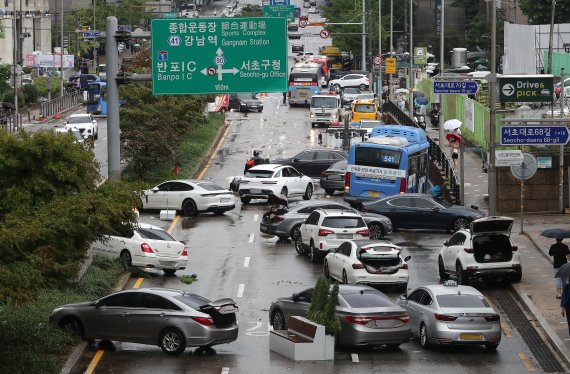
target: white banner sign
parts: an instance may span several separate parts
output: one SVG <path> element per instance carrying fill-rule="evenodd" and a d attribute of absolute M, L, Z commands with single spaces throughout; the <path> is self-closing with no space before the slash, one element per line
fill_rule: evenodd
<path fill-rule="evenodd" d="M 61 55 L 38 55 L 36 59 L 37 67 L 48 68 L 59 68 L 61 65 Z M 63 68 L 74 68 L 74 55 L 63 55 Z"/>
<path fill-rule="evenodd" d="M 465 100 L 464 103 L 464 111 L 465 117 L 464 126 L 473 133 L 475 131 L 474 126 L 474 102 L 470 100 Z"/>
<path fill-rule="evenodd" d="M 391 179 L 402 178 L 406 177 L 406 172 L 405 170 L 377 167 L 357 165 L 353 165 L 349 164 L 347 167 L 347 171 L 355 174 L 359 177 L 363 177 L 381 179 Z"/>
<path fill-rule="evenodd" d="M 524 157 L 521 150 L 495 150 L 495 166 L 499 167 L 504 166 L 518 166 L 522 164 Z"/>

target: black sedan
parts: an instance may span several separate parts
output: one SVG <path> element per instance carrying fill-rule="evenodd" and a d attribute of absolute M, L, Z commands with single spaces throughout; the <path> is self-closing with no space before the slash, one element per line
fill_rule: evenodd
<path fill-rule="evenodd" d="M 236 109 L 240 112 L 247 111 L 253 111 L 253 110 L 261 112 L 263 111 L 263 104 L 261 100 L 257 98 L 255 94 L 249 93 L 242 93 L 238 94 L 230 94 L 229 99 L 229 109 Z"/>
<path fill-rule="evenodd" d="M 471 221 L 485 216 L 485 212 L 478 210 L 476 206 L 469 207 L 454 205 L 426 194 L 407 193 L 407 194 L 392 195 L 379 200 L 361 203 L 363 212 L 371 212 L 384 215 L 391 219 L 394 228 L 419 229 L 438 230 L 455 231 L 468 228 Z"/>
<path fill-rule="evenodd" d="M 335 191 L 344 191 L 345 183 L 345 178 L 347 166 L 347 161 L 343 160 L 338 162 L 334 164 L 326 170 L 321 173 L 320 178 L 320 185 L 325 191 L 329 195 L 333 195 Z"/>
<path fill-rule="evenodd" d="M 324 149 L 309 149 L 301 152 L 291 158 L 271 160 L 271 164 L 275 164 L 290 165 L 300 172 L 311 177 L 317 178 L 320 177 L 321 173 L 326 170 L 332 165 L 339 161 L 346 160 L 348 157 L 346 152 L 344 151 L 332 149 Z"/>

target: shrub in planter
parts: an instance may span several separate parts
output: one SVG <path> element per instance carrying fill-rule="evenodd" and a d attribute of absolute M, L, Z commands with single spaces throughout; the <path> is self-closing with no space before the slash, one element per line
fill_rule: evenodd
<path fill-rule="evenodd" d="M 336 307 L 338 300 L 339 287 L 336 282 L 332 287 L 330 281 L 322 275 L 318 280 L 313 293 L 313 298 L 307 312 L 307 318 L 316 323 L 325 326 L 325 333 L 328 335 L 335 335 L 339 333 L 341 329 L 340 324 L 336 315 Z"/>

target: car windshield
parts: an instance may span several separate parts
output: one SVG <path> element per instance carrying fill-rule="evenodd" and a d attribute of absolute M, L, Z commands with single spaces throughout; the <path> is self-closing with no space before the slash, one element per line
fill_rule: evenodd
<path fill-rule="evenodd" d="M 271 170 L 253 170 L 249 169 L 245 174 L 245 177 L 252 178 L 270 178 L 272 177 L 274 172 Z"/>
<path fill-rule="evenodd" d="M 90 122 L 90 117 L 88 116 L 74 116 L 68 118 L 68 124 L 76 124 Z"/>
<path fill-rule="evenodd" d="M 371 99 L 375 99 L 375 98 L 373 94 L 362 94 L 358 96 L 358 99 L 367 100 Z"/>
<path fill-rule="evenodd" d="M 438 203 L 445 207 L 446 208 L 448 208 L 452 206 L 453 205 L 448 202 L 440 198 L 435 198 L 434 200 Z"/>
<path fill-rule="evenodd" d="M 369 113 L 374 113 L 375 111 L 375 106 L 372 104 L 357 104 L 356 106 L 355 104 L 354 112 Z"/>
<path fill-rule="evenodd" d="M 311 106 L 313 107 L 326 108 L 336 108 L 337 106 L 337 100 L 335 97 L 331 96 L 332 97 L 312 97 L 311 100 Z"/>
<path fill-rule="evenodd" d="M 256 94 L 238 94 L 238 98 L 241 100 L 249 100 L 256 99 L 258 98 L 254 95 Z"/>
<path fill-rule="evenodd" d="M 476 295 L 468 294 L 448 294 L 444 295 L 440 295 L 436 296 L 437 301 L 440 307 L 445 308 L 489 308 L 490 306 L 487 302 L 484 297 Z"/>
<path fill-rule="evenodd" d="M 161 229 L 145 228 L 138 228 L 137 231 L 142 238 L 147 239 L 156 240 L 171 241 L 175 241 L 177 240 L 173 237 L 167 232 Z"/>
<path fill-rule="evenodd" d="M 211 191 L 215 191 L 224 190 L 224 188 L 220 187 L 220 186 L 213 183 L 198 183 L 197 185 L 201 187 L 206 190 Z"/>
<path fill-rule="evenodd" d="M 322 225 L 325 227 L 336 228 L 352 228 L 365 227 L 366 225 L 361 217 L 326 217 L 323 221 Z"/>
<path fill-rule="evenodd" d="M 198 309 L 202 306 L 207 305 L 210 301 L 207 299 L 195 294 L 188 294 L 184 293 L 183 295 L 179 296 L 175 296 L 174 298 L 182 302 L 186 305 L 190 306 L 191 308 Z"/>
<path fill-rule="evenodd" d="M 352 291 L 348 293 L 342 293 L 341 295 L 350 306 L 354 308 L 366 308 L 385 307 L 394 306 L 393 302 L 387 297 L 383 294 L 377 291 L 369 290 L 360 290 L 358 291 Z"/>

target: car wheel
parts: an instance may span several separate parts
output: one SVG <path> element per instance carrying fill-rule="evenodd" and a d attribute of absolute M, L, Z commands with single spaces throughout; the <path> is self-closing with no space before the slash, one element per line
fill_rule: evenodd
<path fill-rule="evenodd" d="M 80 337 L 84 336 L 83 335 L 83 329 L 81 323 L 77 318 L 73 317 L 67 317 L 60 323 L 60 327 L 67 333 L 73 336 Z"/>
<path fill-rule="evenodd" d="M 458 262 L 456 265 L 456 273 L 458 284 L 463 285 L 467 285 L 467 279 L 466 274 L 463 270 L 461 265 L 462 264 Z"/>
<path fill-rule="evenodd" d="M 343 268 L 342 277 L 342 283 L 344 284 L 348 284 L 348 280 L 347 275 L 345 270 Z"/>
<path fill-rule="evenodd" d="M 251 200 L 251 198 L 249 197 L 241 197 L 241 200 L 242 204 L 249 204 Z"/>
<path fill-rule="evenodd" d="M 332 195 L 331 196 L 334 194 L 335 190 L 333 189 L 325 189 L 325 193 L 328 195 Z"/>
<path fill-rule="evenodd" d="M 359 87 L 359 88 L 361 91 L 365 91 L 367 88 L 368 87 L 364 84 L 360 84 Z"/>
<path fill-rule="evenodd" d="M 311 183 L 309 183 L 306 188 L 305 195 L 304 193 L 303 199 L 306 200 L 310 200 L 313 194 L 313 187 Z"/>
<path fill-rule="evenodd" d="M 273 312 L 271 320 L 272 324 L 274 330 L 284 330 L 286 329 L 285 320 L 283 313 L 281 310 L 278 309 Z"/>
<path fill-rule="evenodd" d="M 516 270 L 515 276 L 514 274 L 511 278 L 511 281 L 517 283 L 515 282 L 520 282 L 522 278 L 522 270 L 518 270 L 517 272 Z"/>
<path fill-rule="evenodd" d="M 98 132 L 96 132 L 94 136 L 94 140 L 98 140 Z"/>
<path fill-rule="evenodd" d="M 243 112 L 244 111 L 242 106 L 240 105 L 239 104 L 238 112 Z"/>
<path fill-rule="evenodd" d="M 441 280 L 445 280 L 449 278 L 449 275 L 446 273 L 443 261 L 441 255 L 438 259 L 438 264 L 439 276 Z"/>
<path fill-rule="evenodd" d="M 291 229 L 289 237 L 291 238 L 294 243 L 296 239 L 299 235 L 300 237 L 300 225 L 296 225 Z"/>
<path fill-rule="evenodd" d="M 324 275 L 326 278 L 330 278 L 330 274 L 328 264 L 328 263 L 325 259 L 323 269 Z"/>
<path fill-rule="evenodd" d="M 334 86 L 337 91 L 341 89 L 341 86 L 339 84 L 335 84 Z"/>
<path fill-rule="evenodd" d="M 453 231 L 455 232 L 459 230 L 469 229 L 469 222 L 466 218 L 460 217 L 462 218 L 457 218 L 453 223 Z"/>
<path fill-rule="evenodd" d="M 429 338 L 428 337 L 427 329 L 424 323 L 422 322 L 420 326 L 419 333 L 419 341 L 420 345 L 423 349 L 427 349 L 430 348 Z"/>
<path fill-rule="evenodd" d="M 131 255 L 129 251 L 125 249 L 125 250 L 122 251 L 120 255 L 120 260 L 124 265 L 129 267 L 132 266 L 132 259 Z"/>
<path fill-rule="evenodd" d="M 310 244 L 310 248 L 309 253 L 311 262 L 314 263 L 318 263 L 320 259 L 320 257 L 319 250 L 314 246 L 314 242 L 311 240 Z"/>
<path fill-rule="evenodd" d="M 378 223 L 373 223 L 369 225 L 369 238 L 372 240 L 377 240 L 381 239 L 384 235 L 382 226 Z"/>
<path fill-rule="evenodd" d="M 499 343 L 493 342 L 489 343 L 486 343 L 485 346 L 486 350 L 489 351 L 493 352 L 496 351 L 499 345 Z"/>
<path fill-rule="evenodd" d="M 168 276 L 172 276 L 176 273 L 176 269 L 163 269 L 164 274 Z"/>
<path fill-rule="evenodd" d="M 288 191 L 286 187 L 283 187 L 280 193 L 282 195 L 286 197 L 287 197 Z"/>
<path fill-rule="evenodd" d="M 304 255 L 305 253 L 305 251 L 303 247 L 302 240 L 300 235 L 299 235 L 294 239 L 295 241 L 295 248 L 298 254 L 300 255 Z"/>
<path fill-rule="evenodd" d="M 177 329 L 169 328 L 164 330 L 160 336 L 159 343 L 160 348 L 166 353 L 170 355 L 177 355 L 182 353 L 185 349 L 186 345 L 184 335 Z"/>
<path fill-rule="evenodd" d="M 198 211 L 196 205 L 194 201 L 190 199 L 187 200 L 182 203 L 182 211 L 184 215 L 189 216 L 196 216 L 198 215 Z"/>

